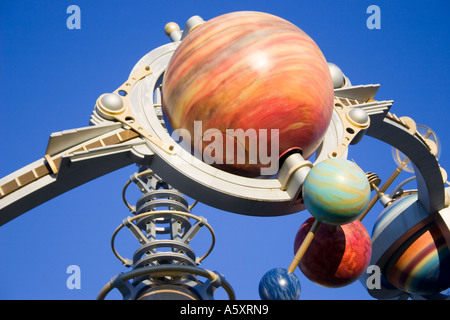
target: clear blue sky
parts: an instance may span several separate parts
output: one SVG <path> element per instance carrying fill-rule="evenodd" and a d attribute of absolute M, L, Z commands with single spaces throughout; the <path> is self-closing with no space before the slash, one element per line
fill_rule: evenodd
<path fill-rule="evenodd" d="M 322 1 L 279 0 L 275 1 L 178 1 L 86 1 L 21 1 L 0 2 L 0 149 L 0 177 L 4 176 L 42 157 L 51 133 L 86 126 L 97 98 L 103 93 L 113 91 L 126 79 L 136 62 L 149 51 L 170 41 L 162 31 L 167 22 L 174 21 L 182 26 L 189 17 L 199 14 L 206 20 L 231 11 L 249 10 L 269 12 L 291 21 L 311 36 L 321 48 L 327 60 L 337 64 L 354 84 L 382 84 L 376 99 L 394 100 L 393 113 L 414 118 L 416 122 L 428 125 L 439 135 L 442 146 L 441 165 L 449 170 L 450 133 L 448 129 L 449 50 L 449 1 L 439 1 Z M 117 273 L 125 271 L 110 249 L 110 239 L 113 231 L 129 213 L 121 200 L 122 187 L 136 167 L 130 166 L 100 178 L 60 196 L 28 212 L 0 228 L 0 299 L 95 299 L 100 289 Z M 206 217 L 216 232 L 216 247 L 201 267 L 223 273 L 235 290 L 238 299 L 259 299 L 258 284 L 263 273 L 274 267 L 288 267 L 293 257 L 293 242 L 298 228 L 309 216 L 308 212 L 273 218 L 249 217 L 226 212 L 199 204 L 192 213 Z M 353 159 L 366 171 L 377 172 L 384 181 L 396 167 L 392 160 L 390 147 L 367 136 L 360 144 L 350 148 L 349 157 Z M 372 299 L 359 282 L 340 289 L 327 289 L 313 284 L 296 269 L 302 287 L 301 299 Z M 81 9 L 81 30 L 68 30 L 66 26 L 66 7 L 76 3 Z M 77 264 L 81 269 L 81 290 L 69 290 L 66 286 L 66 267 Z M 367 6 L 377 4 L 381 10 L 381 30 L 369 30 L 366 26 Z M 125 231 L 118 241 L 121 254 L 130 258 L 139 244 Z M 204 252 L 209 235 L 203 229 L 202 234 L 191 244 L 199 256 Z M 381 208 L 377 205 L 363 221 L 370 233 Z"/>

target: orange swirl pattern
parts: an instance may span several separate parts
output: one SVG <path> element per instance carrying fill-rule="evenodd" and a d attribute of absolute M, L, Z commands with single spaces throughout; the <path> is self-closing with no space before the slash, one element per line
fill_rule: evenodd
<path fill-rule="evenodd" d="M 331 119 L 334 93 L 328 65 L 320 49 L 308 35 L 291 23 L 283 19 L 269 14 L 257 12 L 234 12 L 211 19 L 198 27 L 183 40 L 172 57 L 164 78 L 162 92 L 164 110 L 172 127 L 188 129 L 192 134 L 195 121 L 202 121 L 203 130 L 213 128 L 225 133 L 227 129 L 254 129 L 279 130 L 279 153 L 293 147 L 301 147 L 305 158 L 311 156 L 320 143 Z M 248 169 L 240 167 L 241 172 Z"/>

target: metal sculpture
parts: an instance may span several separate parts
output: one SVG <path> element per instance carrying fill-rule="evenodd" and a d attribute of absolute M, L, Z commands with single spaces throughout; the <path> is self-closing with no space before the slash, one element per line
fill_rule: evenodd
<path fill-rule="evenodd" d="M 113 252 L 130 271 L 116 276 L 101 290 L 98 299 L 104 299 L 112 288 L 118 289 L 125 299 L 213 299 L 215 290 L 223 286 L 230 299 L 235 299 L 234 291 L 221 274 L 199 268 L 200 262 L 208 255 L 214 244 L 214 233 L 205 218 L 193 215 L 183 193 L 203 203 L 231 212 L 256 216 L 286 215 L 307 209 L 313 216 L 296 240 L 294 258 L 287 269 L 273 269 L 262 278 L 259 290 L 262 299 L 299 299 L 300 284 L 293 273 L 297 266 L 318 272 L 301 264 L 305 254 L 315 256 L 306 250 L 322 239 L 321 230 L 335 244 L 338 235 L 347 242 L 350 236 L 350 224 L 358 224 L 378 200 L 386 207 L 372 233 L 370 254 L 363 259 L 362 266 L 377 265 L 383 270 L 382 288 L 367 291 L 377 299 L 413 297 L 447 298 L 438 292 L 450 287 L 449 270 L 450 219 L 448 195 L 446 191 L 447 175 L 437 160 L 438 148 L 431 131 L 424 132 L 410 117 L 398 117 L 390 112 L 393 101 L 379 101 L 374 98 L 380 85 L 353 85 L 337 66 L 326 62 L 327 72 L 323 73 L 323 61 L 317 62 L 316 71 L 324 77 L 317 82 L 324 85 L 317 95 L 327 103 L 331 103 L 329 116 L 322 114 L 328 125 L 312 135 L 319 141 L 283 147 L 277 162 L 279 169 L 274 175 L 261 179 L 255 178 L 253 171 L 216 167 L 202 161 L 183 148 L 180 137 L 171 136 L 173 121 L 178 125 L 190 112 L 177 110 L 182 89 L 177 81 L 177 65 L 172 63 L 175 52 L 182 45 L 189 50 L 189 41 L 207 43 L 219 32 L 238 30 L 243 26 L 255 32 L 267 25 L 272 29 L 274 21 L 294 33 L 303 32 L 284 20 L 265 14 L 244 12 L 225 15 L 205 22 L 198 15 L 189 19 L 183 31 L 174 23 L 167 24 L 165 30 L 172 42 L 150 51 L 137 63 L 124 83 L 111 93 L 102 94 L 97 101 L 90 120 L 92 126 L 52 133 L 43 158 L 0 179 L 0 224 L 4 224 L 31 209 L 73 188 L 117 169 L 134 163 L 140 165 L 140 172 L 131 177 L 126 187 L 133 181 L 143 194 L 134 207 L 124 198 L 125 204 L 133 215 L 125 219 L 113 234 L 112 243 Z M 360 142 L 367 135 L 393 146 L 399 167 L 380 188 L 381 180 L 374 172 L 363 174 L 355 163 L 346 160 L 350 145 Z M 114 247 L 115 235 L 126 226 L 141 244 L 131 259 L 123 258 Z M 209 251 L 199 259 L 188 244 L 203 225 L 211 232 L 213 243 Z M 402 192 L 403 182 L 390 196 L 384 193 L 403 169 L 412 170 L 417 181 L 417 190 Z M 232 35 L 250 42 L 249 49 L 264 52 L 264 46 L 257 46 L 272 37 L 253 38 L 248 34 Z M 423 273 L 414 254 L 421 250 L 433 252 Z M 358 271 L 351 281 L 359 277 L 364 287 L 367 275 Z M 192 81 L 196 74 L 182 70 L 181 75 L 191 74 L 180 82 Z M 263 54 L 254 67 L 266 68 Z M 434 273 L 431 283 L 425 281 L 429 270 Z M 236 29 L 223 27 L 230 21 L 236 24 Z M 306 34 L 301 34 L 301 40 L 311 45 Z M 188 105 L 193 106 L 198 102 L 193 95 Z M 326 96 L 329 84 L 332 94 L 329 102 Z M 171 67 L 170 76 L 176 79 L 168 78 L 166 72 Z M 314 151 L 315 160 L 307 160 Z M 164 105 L 166 98 L 174 105 Z M 369 192 L 376 193 L 369 202 Z M 284 40 L 289 47 L 289 34 Z M 229 80 L 225 77 L 216 86 Z M 209 63 L 200 59 L 196 64 Z M 206 80 L 202 85 L 214 85 Z M 342 201 L 348 195 L 348 204 Z M 246 55 L 245 47 L 239 47 Z"/>

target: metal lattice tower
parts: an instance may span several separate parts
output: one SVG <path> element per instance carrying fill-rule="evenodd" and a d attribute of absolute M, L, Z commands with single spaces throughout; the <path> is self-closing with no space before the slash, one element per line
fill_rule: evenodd
<path fill-rule="evenodd" d="M 102 300 L 112 288 L 117 288 L 125 299 L 189 299 L 196 300 L 213 299 L 214 292 L 218 287 L 223 286 L 230 298 L 235 298 L 231 287 L 220 274 L 199 268 L 201 261 L 207 257 L 214 247 L 215 239 L 214 231 L 209 225 L 204 217 L 197 217 L 189 212 L 195 204 L 189 206 L 186 198 L 178 191 L 162 180 L 150 170 L 142 169 L 140 173 L 132 175 L 123 190 L 123 200 L 134 216 L 126 218 L 114 233 L 111 241 L 113 252 L 126 267 L 132 268 L 131 272 L 114 277 L 101 292 L 98 298 Z M 124 227 L 128 228 L 141 245 L 135 252 L 132 259 L 127 259 L 120 256 L 114 245 L 116 235 Z M 204 225 L 211 231 L 212 241 L 210 248 L 202 257 L 196 257 L 194 250 L 188 245 Z M 132 181 L 143 194 L 138 200 L 134 208 L 126 201 L 125 192 Z M 208 278 L 206 282 L 199 281 L 198 276 L 202 276 Z"/>

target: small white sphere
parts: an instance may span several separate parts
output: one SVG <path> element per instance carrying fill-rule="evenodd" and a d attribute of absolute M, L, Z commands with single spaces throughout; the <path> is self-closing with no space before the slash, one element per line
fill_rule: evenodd
<path fill-rule="evenodd" d="M 344 75 L 340 68 L 336 65 L 332 63 L 328 62 L 328 67 L 329 65 L 330 72 L 332 79 L 334 88 L 340 88 L 344 85 L 345 79 Z"/>
<path fill-rule="evenodd" d="M 123 103 L 122 99 L 118 94 L 112 93 L 107 93 L 102 97 L 101 102 L 104 107 L 112 111 L 118 111 L 123 108 Z"/>
<path fill-rule="evenodd" d="M 164 30 L 167 36 L 170 36 L 173 32 L 178 31 L 180 31 L 180 28 L 178 24 L 174 22 L 170 22 L 166 24 Z"/>
<path fill-rule="evenodd" d="M 348 113 L 348 115 L 351 119 L 352 120 L 358 124 L 362 125 L 366 124 L 369 120 L 369 117 L 366 111 L 361 108 L 355 107 L 353 107 Z"/>

